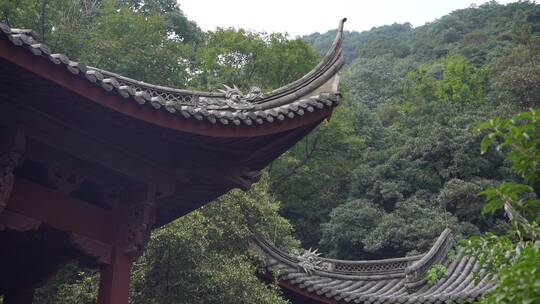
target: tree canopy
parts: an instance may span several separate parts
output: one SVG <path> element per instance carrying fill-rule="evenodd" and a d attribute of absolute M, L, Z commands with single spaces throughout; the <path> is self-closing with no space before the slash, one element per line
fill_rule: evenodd
<path fill-rule="evenodd" d="M 490 151 L 482 156 L 479 150 L 481 136 L 473 132 L 474 125 L 498 115 L 505 117 L 539 105 L 540 101 L 533 79 L 540 74 L 537 59 L 540 33 L 538 23 L 539 5 L 526 1 L 504 5 L 493 2 L 456 11 L 424 26 L 413 28 L 408 24 L 383 26 L 364 32 L 347 32 L 345 38 L 345 56 L 350 63 L 342 70 L 344 102 L 340 110 L 347 113 L 346 117 L 336 117 L 343 126 L 350 122 L 352 132 L 348 133 L 348 140 L 358 143 L 352 152 L 339 148 L 331 159 L 332 168 L 344 168 L 340 171 L 327 169 L 328 158 L 317 158 L 334 149 L 338 140 L 311 153 L 306 168 L 325 168 L 323 172 L 313 171 L 303 177 L 300 171 L 274 188 L 283 206 L 283 213 L 297 228 L 295 234 L 305 247 L 319 247 L 332 256 L 340 258 L 361 258 L 392 257 L 426 250 L 444 227 L 451 227 L 464 236 L 475 235 L 486 231 L 503 232 L 507 225 L 499 213 L 485 218 L 480 212 L 486 199 L 475 194 L 502 181 L 518 179 L 500 151 Z M 291 156 L 299 163 L 304 158 L 307 139 L 273 165 L 270 178 L 280 175 L 279 163 L 292 163 Z M 304 38 L 321 52 L 329 45 L 333 32 L 312 34 Z M 323 195 L 306 185 L 316 184 L 311 180 L 340 181 L 340 186 L 336 192 L 322 191 Z M 375 214 L 383 219 L 367 226 L 366 218 Z M 418 212 L 407 214 L 408 206 L 415 206 Z M 293 181 L 294 188 L 280 186 Z M 397 223 L 403 227 L 402 232 L 396 229 Z M 400 235 L 407 230 L 407 237 Z"/>

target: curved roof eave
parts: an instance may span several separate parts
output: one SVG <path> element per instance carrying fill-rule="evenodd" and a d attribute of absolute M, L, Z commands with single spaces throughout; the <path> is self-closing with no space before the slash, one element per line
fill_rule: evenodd
<path fill-rule="evenodd" d="M 317 66 L 303 77 L 292 83 L 267 93 L 262 93 L 255 90 L 244 96 L 236 87 L 223 92 L 201 92 L 177 89 L 149 84 L 132 79 L 107 71 L 86 66 L 82 63 L 71 60 L 63 54 L 51 54 L 49 47 L 41 42 L 32 30 L 13 29 L 0 22 L 0 44 L 0 56 L 15 64 L 109 109 L 164 128 L 207 136 L 224 137 L 246 137 L 272 134 L 308 125 L 328 117 L 339 101 L 340 95 L 336 88 L 339 78 L 337 74 L 343 63 L 341 47 L 343 37 L 343 18 L 333 44 Z"/>
<path fill-rule="evenodd" d="M 455 243 L 450 230 L 446 229 L 439 237 L 432 247 L 426 254 L 403 258 L 363 261 L 349 261 L 320 258 L 316 252 L 309 251 L 301 255 L 289 254 L 279 249 L 262 238 L 256 236 L 252 238 L 255 250 L 263 255 L 266 259 L 267 276 L 275 276 L 278 281 L 279 285 L 296 294 L 310 298 L 316 303 L 430 303 L 450 303 L 466 301 L 472 301 L 490 292 L 495 288 L 491 277 L 485 273 L 480 273 L 480 280 L 476 282 L 473 274 L 478 268 L 478 262 L 473 258 L 459 254 L 455 259 L 449 259 L 448 254 Z M 441 264 L 447 267 L 449 273 L 433 285 L 427 284 L 426 275 L 427 271 L 436 264 Z"/>

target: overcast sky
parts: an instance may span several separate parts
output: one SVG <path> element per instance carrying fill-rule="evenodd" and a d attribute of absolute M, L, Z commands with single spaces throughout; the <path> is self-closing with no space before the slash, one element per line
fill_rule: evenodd
<path fill-rule="evenodd" d="M 361 31 L 386 24 L 410 22 L 413 26 L 418 26 L 434 20 L 449 13 L 454 10 L 468 7 L 472 4 L 480 4 L 486 2 L 485 0 L 354 0 L 215 0 L 178 0 L 181 8 L 190 20 L 194 21 L 204 30 L 212 30 L 218 27 L 239 27 L 257 31 L 274 32 L 287 32 L 293 36 L 309 34 L 317 31 L 321 33 L 336 28 L 339 20 L 344 17 L 348 18 L 345 28 L 349 30 Z M 516 2 L 511 0 L 498 0 L 499 3 Z"/>

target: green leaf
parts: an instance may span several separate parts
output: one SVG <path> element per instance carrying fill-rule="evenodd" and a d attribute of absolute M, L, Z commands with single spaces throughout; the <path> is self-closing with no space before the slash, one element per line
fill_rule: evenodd
<path fill-rule="evenodd" d="M 493 142 L 493 140 L 490 136 L 486 136 L 482 139 L 481 143 L 480 148 L 481 146 L 481 153 L 484 154 L 486 153 L 489 147 Z"/>

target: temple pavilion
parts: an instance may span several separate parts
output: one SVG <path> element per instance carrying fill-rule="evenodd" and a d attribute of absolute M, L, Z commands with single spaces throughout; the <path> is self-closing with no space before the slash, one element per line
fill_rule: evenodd
<path fill-rule="evenodd" d="M 494 289 L 493 277 L 478 271 L 478 263 L 474 258 L 462 255 L 458 252 L 451 257 L 450 252 L 456 246 L 451 230 L 445 229 L 429 251 L 424 254 L 392 259 L 356 261 L 328 259 L 320 257 L 316 251 L 306 251 L 302 254 L 286 253 L 260 237 L 253 237 L 253 249 L 264 258 L 266 272 L 263 276 L 268 280 L 276 281 L 293 304 L 310 303 L 323 303 L 327 304 L 350 303 L 373 304 L 428 303 L 448 304 L 461 303 L 473 303 Z M 448 273 L 439 278 L 437 282 L 430 284 L 427 280 L 427 272 L 435 265 L 443 265 Z"/>
<path fill-rule="evenodd" d="M 248 189 L 258 179 L 261 170 L 330 116 L 340 97 L 338 90 L 338 72 L 343 64 L 342 49 L 343 20 L 332 45 L 319 64 L 305 76 L 285 86 L 266 93 L 254 87 L 246 95 L 235 87 L 228 87 L 222 92 L 201 92 L 171 88 L 145 83 L 75 61 L 62 54 L 53 54 L 33 30 L 11 28 L 5 24 L 0 24 L 0 290 L 6 304 L 23 304 L 32 303 L 34 289 L 42 285 L 65 262 L 75 260 L 87 266 L 100 269 L 98 304 L 127 304 L 131 264 L 142 254 L 151 230 L 162 226 L 211 201 L 234 188 Z"/>

